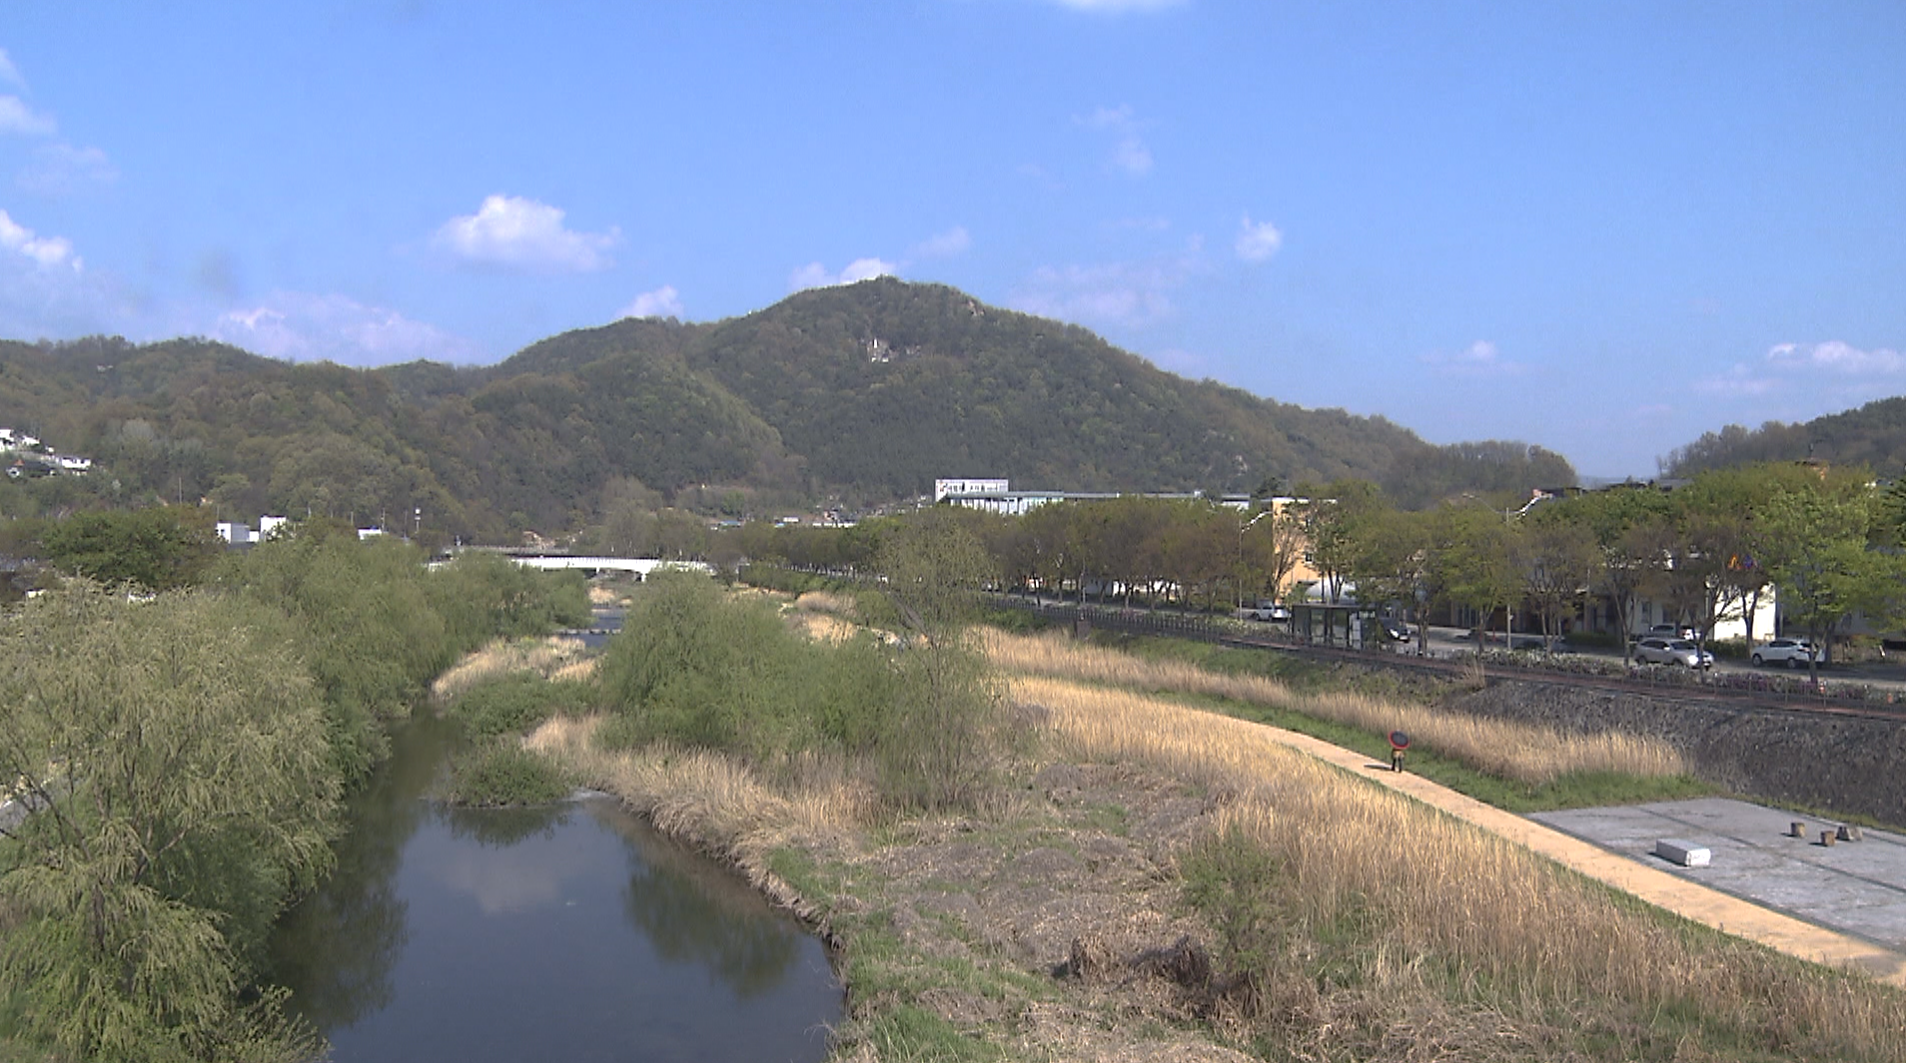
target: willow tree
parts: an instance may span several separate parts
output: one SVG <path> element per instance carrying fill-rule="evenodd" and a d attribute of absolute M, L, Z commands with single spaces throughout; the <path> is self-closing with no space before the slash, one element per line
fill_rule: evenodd
<path fill-rule="evenodd" d="M 182 592 L 140 602 L 90 584 L 76 583 L 32 601 L 0 627 L 0 777 L 15 787 L 16 813 L 0 822 L 0 916 L 14 923 L 0 939 L 0 1033 L 13 1043 L 86 1059 L 292 1058 L 311 1047 L 278 1016 L 275 995 L 243 1005 L 248 966 L 286 897 L 311 885 L 326 867 L 339 783 L 330 768 L 318 695 L 293 649 L 281 614 L 203 592 Z"/>
<path fill-rule="evenodd" d="M 900 806 L 932 810 L 972 806 L 982 801 L 992 788 L 1001 696 L 969 627 L 975 615 L 976 594 L 998 570 L 978 539 L 952 515 L 935 508 L 901 524 L 883 543 L 876 562 L 887 595 L 908 634 L 906 648 L 896 658 L 895 703 L 879 742 L 878 771 L 883 795 Z"/>

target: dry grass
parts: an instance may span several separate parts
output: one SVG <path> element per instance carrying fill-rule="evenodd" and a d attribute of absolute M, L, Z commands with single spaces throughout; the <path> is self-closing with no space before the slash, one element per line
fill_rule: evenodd
<path fill-rule="evenodd" d="M 850 596 L 828 591 L 809 591 L 800 595 L 793 604 L 795 609 L 828 614 L 850 620 L 856 619 L 857 614 L 855 602 Z"/>
<path fill-rule="evenodd" d="M 734 759 L 713 752 L 656 745 L 639 751 L 605 751 L 592 738 L 601 717 L 580 719 L 556 718 L 545 722 L 525 739 L 525 747 L 557 760 L 587 786 L 615 795 L 632 811 L 649 819 L 657 828 L 733 863 L 758 887 L 799 914 L 809 914 L 808 906 L 767 869 L 767 853 L 792 838 L 839 837 L 862 822 L 872 796 L 837 765 L 819 762 L 793 766 L 801 782 L 781 788 L 768 785 Z"/>
<path fill-rule="evenodd" d="M 1070 640 L 1063 635 L 1016 636 L 989 629 L 984 633 L 988 657 L 1005 672 L 1127 687 L 1144 691 L 1202 694 L 1287 710 L 1352 726 L 1379 735 L 1395 730 L 1406 731 L 1415 743 L 1494 775 L 1536 786 L 1555 780 L 1565 766 L 1571 771 L 1620 773 L 1636 776 L 1672 776 L 1686 773 L 1686 764 L 1675 749 L 1658 740 L 1616 733 L 1576 734 L 1515 722 L 1442 712 L 1425 706 L 1352 693 L 1300 694 L 1269 678 L 1215 674 L 1182 662 L 1152 661 Z"/>
<path fill-rule="evenodd" d="M 1528 1016 L 1553 1011 L 1557 1001 L 1578 1001 L 1589 1019 L 1615 999 L 1639 1011 L 1687 1009 L 1754 1034 L 1760 1043 L 1820 1049 L 1822 1043 L 1843 1045 L 1870 1059 L 1906 1059 L 1906 996 L 1734 941 L 1693 943 L 1677 929 L 1622 908 L 1606 892 L 1586 884 L 1524 850 L 1277 744 L 1258 725 L 1130 693 L 1032 677 L 1013 682 L 1015 696 L 1045 708 L 1058 742 L 1074 756 L 1149 764 L 1202 784 L 1220 796 L 1219 830 L 1234 832 L 1273 855 L 1290 881 L 1281 891 L 1297 941 L 1351 921 L 1381 944 L 1365 969 L 1366 989 L 1394 1009 L 1436 1011 L 1450 980 L 1492 1012 Z M 1277 982 L 1275 970 L 1259 992 L 1281 1009 L 1324 1008 L 1306 976 Z M 1471 1048 L 1454 1058 L 1503 1057 Z"/>
<path fill-rule="evenodd" d="M 790 620 L 809 638 L 815 641 L 835 643 L 848 641 L 855 637 L 861 629 L 855 624 L 835 616 L 821 613 L 798 612 L 790 615 Z"/>
<path fill-rule="evenodd" d="M 629 598 L 626 588 L 598 583 L 591 583 L 587 590 L 590 603 L 595 606 L 627 605 Z"/>
<path fill-rule="evenodd" d="M 533 672 L 552 679 L 580 679 L 592 674 L 595 666 L 594 658 L 580 658 L 585 645 L 580 639 L 551 636 L 539 639 L 497 640 L 470 654 L 440 676 L 431 686 L 432 697 L 440 703 L 448 701 L 472 687 L 513 672 Z"/>

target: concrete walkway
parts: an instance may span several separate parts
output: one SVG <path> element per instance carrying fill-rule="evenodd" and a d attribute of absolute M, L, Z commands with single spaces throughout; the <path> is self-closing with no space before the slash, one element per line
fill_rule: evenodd
<path fill-rule="evenodd" d="M 1796 957 L 1831 966 L 1847 966 L 1866 971 L 1881 981 L 1906 988 L 1906 952 L 1841 933 L 1720 891 L 1660 867 L 1653 867 L 1533 820 L 1500 810 L 1409 772 L 1392 772 L 1388 764 L 1308 736 L 1266 727 L 1279 742 L 1398 791 L 1665 910 Z M 1846 843 L 1835 851 L 1851 851 L 1857 846 L 1873 846 L 1877 838 L 1859 843 Z M 1789 820 L 1809 818 L 1773 812 L 1783 830 Z M 1684 827 L 1655 837 L 1679 837 L 1693 832 Z M 1906 878 L 1878 884 L 1895 892 Z M 1820 820 L 1810 820 L 1817 832 Z"/>

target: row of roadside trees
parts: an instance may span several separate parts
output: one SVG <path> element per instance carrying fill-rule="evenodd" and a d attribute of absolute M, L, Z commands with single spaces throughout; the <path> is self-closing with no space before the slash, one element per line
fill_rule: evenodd
<path fill-rule="evenodd" d="M 1500 624 L 1541 631 L 1551 645 L 1569 624 L 1595 616 L 1618 632 L 1646 601 L 1708 637 L 1723 619 L 1742 619 L 1750 642 L 1776 634 L 1753 626 L 1763 604 L 1777 593 L 1787 632 L 1823 642 L 1855 615 L 1882 631 L 1906 619 L 1905 492 L 1878 488 L 1864 472 L 1786 463 L 1706 472 L 1672 490 L 1631 483 L 1544 500 L 1459 498 L 1424 510 L 1402 510 L 1361 480 L 1299 486 L 1297 500 L 1261 500 L 1245 511 L 1198 499 L 1123 498 L 1042 506 L 1017 519 L 963 511 L 959 517 L 987 545 L 1000 586 L 1047 588 L 1150 607 L 1166 600 L 1209 609 L 1268 598 L 1310 597 L 1467 618 L 1478 627 Z M 825 570 L 858 568 L 872 557 L 884 532 L 878 523 L 849 529 L 749 528 L 742 554 Z"/>

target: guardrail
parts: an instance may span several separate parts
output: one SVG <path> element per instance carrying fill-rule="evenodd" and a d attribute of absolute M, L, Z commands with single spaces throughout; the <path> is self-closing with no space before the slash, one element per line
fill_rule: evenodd
<path fill-rule="evenodd" d="M 1819 681 L 1757 673 L 1705 673 L 1647 665 L 1631 665 L 1624 676 L 1555 666 L 1557 658 L 1517 651 L 1487 650 L 1450 657 L 1425 657 L 1388 648 L 1391 644 L 1361 647 L 1257 630 L 1270 625 L 1202 615 L 989 595 L 994 606 L 1028 612 L 1067 626 L 1084 625 L 1125 634 L 1164 636 L 1298 654 L 1313 658 L 1429 674 L 1453 679 L 1474 677 L 1475 660 L 1483 661 L 1485 682 L 1508 680 L 1556 683 L 1652 696 L 1906 720 L 1906 693 L 1847 680 Z"/>

